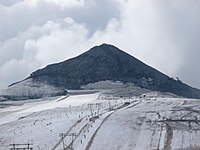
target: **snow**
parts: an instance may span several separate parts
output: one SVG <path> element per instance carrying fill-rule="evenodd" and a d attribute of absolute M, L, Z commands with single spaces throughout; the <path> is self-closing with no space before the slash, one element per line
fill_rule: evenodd
<path fill-rule="evenodd" d="M 37 102 L 30 103 L 26 103 L 22 106 L 18 106 L 7 108 L 5 111 L 4 109 L 0 111 L 0 113 L 7 112 L 7 114 L 2 117 L 1 120 L 0 124 L 3 124 L 7 122 L 14 121 L 12 120 L 21 117 L 19 116 L 24 116 L 29 114 L 32 113 L 38 112 L 51 109 L 67 107 L 72 106 L 78 106 L 91 101 L 96 100 L 99 95 L 99 93 L 94 93 L 96 94 L 82 95 L 76 95 L 68 97 L 63 96 L 57 99 L 49 101 L 49 100 Z M 13 113 L 8 113 L 11 111 Z"/>
<path fill-rule="evenodd" d="M 100 150 L 101 149 L 107 150 L 112 149 L 133 149 L 137 150 L 156 149 L 193 149 L 200 149 L 200 130 L 199 132 L 200 127 L 196 124 L 192 123 L 190 128 L 188 122 L 182 122 L 177 120 L 186 114 L 191 113 L 193 114 L 187 120 L 194 118 L 193 115 L 200 119 L 200 114 L 195 113 L 194 114 L 192 110 L 199 111 L 200 109 L 196 104 L 200 104 L 200 100 L 174 99 L 170 98 L 170 99 L 157 98 L 157 100 L 146 100 L 133 107 L 126 109 L 120 110 L 112 115 L 107 122 L 103 124 L 96 136 L 90 149 Z M 189 106 L 193 106 L 193 109 L 190 111 L 182 111 L 182 116 L 179 112 L 181 109 L 191 107 Z M 171 118 L 178 121 L 173 122 L 167 121 L 163 121 L 162 117 Z M 178 109 L 173 111 L 174 108 L 178 108 Z M 160 115 L 159 119 L 158 113 Z M 167 123 L 169 127 L 166 126 Z"/>
<path fill-rule="evenodd" d="M 38 145 L 43 145 L 39 148 L 45 149 L 45 145 L 53 144 L 59 138 L 58 133 L 68 129 L 71 125 L 77 121 L 81 113 L 77 111 L 77 108 L 81 106 L 85 109 L 84 104 L 96 100 L 100 93 L 94 93 L 96 94 L 80 95 L 76 95 L 68 97 L 61 97 L 57 99 L 28 103 L 26 103 L 22 106 L 16 106 L 10 107 L 3 109 L 1 109 L 0 114 L 0 142 L 2 139 L 3 148 L 7 148 L 9 143 L 12 143 L 12 140 L 19 142 L 23 141 L 27 142 L 27 136 L 30 141 L 34 141 Z M 50 139 L 46 138 L 50 136 Z M 50 147 L 46 147 L 47 150 Z M 87 108 L 87 104 L 85 107 Z"/>
<path fill-rule="evenodd" d="M 200 149 L 200 128 L 199 124 L 200 116 L 200 101 L 182 98 L 160 97 L 159 94 L 145 94 L 149 97 L 142 98 L 136 97 L 126 98 L 114 97 L 96 92 L 98 93 L 89 94 L 65 96 L 37 101 L 36 102 L 32 101 L 19 106 L 10 106 L 0 110 L 0 149 L 10 149 L 9 144 L 16 143 L 33 143 L 33 148 L 37 150 L 62 150 L 64 141 L 65 146 L 69 146 L 72 141 L 69 136 L 64 137 L 63 141 L 59 135 L 61 133 L 69 134 L 74 132 L 76 135 L 73 140 L 73 148 L 76 150 L 88 149 L 95 150 L 113 150 L 117 149 L 126 150 L 137 150 L 170 149 L 174 150 L 179 149 Z M 126 102 L 130 102 L 130 105 L 124 105 Z M 90 120 L 93 116 L 99 116 L 97 117 Z M 91 108 L 93 113 L 91 115 Z M 13 102 L 14 104 L 18 102 Z"/>
<path fill-rule="evenodd" d="M 22 81 L 17 84 L 12 85 L 6 89 L 0 92 L 0 99 L 0 100 L 2 99 L 1 97 L 5 97 L 4 96 L 11 98 L 10 99 L 20 100 L 23 99 L 32 98 L 30 97 L 34 98 L 49 97 L 63 94 L 66 92 L 63 89 L 57 88 L 48 84 L 46 84 L 38 82 L 34 82 L 33 79 L 28 79 L 23 81 Z"/>
<path fill-rule="evenodd" d="M 118 81 L 114 81 L 107 80 L 103 81 L 99 81 L 94 83 L 91 83 L 87 85 L 80 87 L 83 89 L 102 89 L 100 90 L 105 89 L 120 89 L 128 86 L 127 85 L 127 84 L 122 83 L 124 82 Z M 135 84 L 131 83 L 129 84 L 133 85 Z"/>

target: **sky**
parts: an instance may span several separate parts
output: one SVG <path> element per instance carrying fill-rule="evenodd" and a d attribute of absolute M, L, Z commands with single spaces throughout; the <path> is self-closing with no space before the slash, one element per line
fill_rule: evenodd
<path fill-rule="evenodd" d="M 0 0 L 0 90 L 5 88 L 10 84 L 17 81 L 22 80 L 29 76 L 32 72 L 49 64 L 60 62 L 78 55 L 90 49 L 91 47 L 105 43 L 114 45 L 151 66 L 166 74 L 171 77 L 177 77 L 184 82 L 194 87 L 200 88 L 200 62 L 199 58 L 200 54 L 200 0 L 105 0 Z"/>

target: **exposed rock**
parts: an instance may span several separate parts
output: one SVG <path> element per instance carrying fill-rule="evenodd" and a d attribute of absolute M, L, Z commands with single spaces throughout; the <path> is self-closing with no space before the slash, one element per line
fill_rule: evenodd
<path fill-rule="evenodd" d="M 32 73 L 25 81 L 31 79 L 35 83 L 40 83 L 49 85 L 56 88 L 63 89 L 81 89 L 82 86 L 101 81 L 109 80 L 112 81 L 120 81 L 124 83 L 132 83 L 137 86 L 154 91 L 167 92 L 173 93 L 180 96 L 191 98 L 200 98 L 200 90 L 191 87 L 183 83 L 179 80 L 173 79 L 153 68 L 145 64 L 139 60 L 130 55 L 126 53 L 114 46 L 105 44 L 101 44 L 103 45 L 93 47 L 88 51 L 74 58 L 58 63 L 49 65 Z M 11 87 L 20 85 L 17 83 L 10 86 Z"/>

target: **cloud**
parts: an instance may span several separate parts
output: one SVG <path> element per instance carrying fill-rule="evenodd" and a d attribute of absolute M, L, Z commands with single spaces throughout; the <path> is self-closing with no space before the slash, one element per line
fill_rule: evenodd
<path fill-rule="evenodd" d="M 45 64 L 54 63 L 65 60 L 67 58 L 80 54 L 81 49 L 82 49 L 82 53 L 87 46 L 85 46 L 87 40 L 88 30 L 84 27 L 86 26 L 75 23 L 71 18 L 67 18 L 59 22 L 49 22 L 44 26 L 52 27 L 53 29 L 47 34 L 42 35 L 40 38 L 34 40 L 32 39 L 25 42 L 25 49 L 27 54 L 32 51 L 34 52 L 37 51 L 37 54 L 35 54 L 36 60 L 42 64 L 45 65 Z M 46 56 L 48 55 L 52 57 L 50 57 Z"/>
<path fill-rule="evenodd" d="M 21 0 L 1 0 L 0 3 L 0 5 L 3 5 L 8 7 L 13 5 L 17 3 L 23 1 Z"/>
<path fill-rule="evenodd" d="M 119 14 L 119 8 L 120 6 L 118 0 L 103 0 L 99 1 L 95 0 L 73 0 L 75 1 L 69 0 L 65 1 L 55 0 L 24 0 L 26 1 L 15 3 L 17 4 L 10 6 L 12 7 L 7 7 L 0 5 L 0 18 L 1 22 L 0 27 L 2 29 L 7 29 L 5 30 L 0 30 L 0 40 L 3 41 L 9 38 L 15 37 L 20 32 L 28 30 L 31 25 L 35 25 L 40 26 L 44 25 L 48 21 L 55 21 L 60 19 L 67 18 L 67 17 L 72 18 L 78 23 L 84 23 L 90 29 L 91 33 L 98 29 L 102 29 L 106 26 L 107 22 L 110 18 L 117 17 Z"/>
<path fill-rule="evenodd" d="M 113 44 L 124 50 L 148 64 L 171 76 L 179 76 L 181 80 L 185 81 L 193 86 L 200 87 L 199 75 L 200 71 L 197 69 L 200 63 L 198 58 L 200 45 L 198 41 L 200 37 L 199 31 L 200 21 L 200 17 L 199 2 L 195 0 L 178 0 L 174 1 L 146 0 L 78 0 L 27 0 L 21 1 L 13 0 L 11 4 L 4 0 L 0 5 L 0 21 L 1 19 L 0 30 L 0 45 L 0 80 L 1 82 L 0 89 L 4 88 L 11 83 L 23 79 L 36 69 L 43 67 L 50 63 L 59 62 L 75 56 L 83 52 L 93 46 L 103 43 L 108 43 Z"/>
<path fill-rule="evenodd" d="M 190 1 L 186 0 L 180 1 L 182 0 L 179 0 L 175 1 L 166 1 L 165 3 L 157 4 L 161 7 L 157 7 L 159 12 L 160 22 L 162 22 L 161 26 L 162 26 L 164 32 L 163 33 L 167 36 L 170 43 L 174 48 L 174 49 L 171 53 L 177 52 L 176 53 L 176 58 L 170 57 L 170 61 L 173 60 L 178 60 L 179 62 L 179 67 L 174 71 L 177 76 L 178 76 L 184 81 L 192 85 L 200 88 L 200 82 L 198 78 L 199 74 L 200 76 L 200 71 L 197 69 L 200 63 L 198 56 L 200 55 L 200 50 L 199 52 L 200 44 L 198 40 L 200 37 L 200 32 L 199 28 L 200 24 L 200 20 L 197 18 L 200 18 L 200 12 L 199 5 L 200 7 L 200 2 L 195 0 Z M 166 55 L 167 57 L 167 52 Z"/>

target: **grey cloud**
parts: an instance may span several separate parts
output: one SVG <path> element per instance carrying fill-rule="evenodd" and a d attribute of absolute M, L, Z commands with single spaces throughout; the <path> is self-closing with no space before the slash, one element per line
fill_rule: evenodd
<path fill-rule="evenodd" d="M 120 14 L 120 2 L 116 0 L 99 0 L 101 1 L 88 0 L 87 2 L 86 0 L 85 6 L 80 9 L 73 9 L 73 10 L 69 12 L 69 16 L 73 18 L 76 22 L 85 23 L 93 34 L 96 30 L 100 30 L 104 29 L 107 25 L 108 21 L 112 18 L 118 18 Z"/>
<path fill-rule="evenodd" d="M 0 40 L 2 41 L 16 36 L 20 32 L 26 31 L 31 25 L 36 25 L 40 26 L 44 24 L 49 20 L 53 20 L 55 21 L 60 19 L 69 17 L 73 18 L 77 23 L 83 23 L 90 29 L 91 33 L 98 29 L 103 29 L 106 25 L 108 21 L 112 18 L 119 16 L 119 2 L 115 0 L 103 0 L 99 1 L 91 0 L 86 0 L 83 5 L 77 5 L 70 7 L 62 7 L 62 5 L 57 5 L 54 3 L 42 0 L 36 2 L 36 6 L 29 5 L 27 1 L 22 2 L 15 5 L 11 7 L 5 7 L 1 6 L 0 9 L 1 14 L 0 15 L 0 19 L 2 23 L 0 24 L 0 28 L 5 30 L 0 30 Z"/>
<path fill-rule="evenodd" d="M 172 43 L 171 45 L 175 45 L 177 47 L 174 51 L 178 52 L 177 57 L 181 57 L 181 62 L 180 67 L 176 70 L 175 74 L 181 78 L 184 81 L 191 84 L 192 85 L 200 88 L 200 82 L 199 78 L 200 72 L 198 68 L 200 64 L 199 58 L 200 54 L 199 48 L 200 48 L 199 38 L 200 40 L 200 28 L 199 30 L 200 22 L 200 1 L 192 0 L 193 1 L 185 0 L 178 0 L 176 1 L 166 1 L 164 6 L 160 4 L 161 7 L 158 7 L 160 17 L 162 22 L 163 30 L 165 31 L 164 34 L 168 36 Z"/>
<path fill-rule="evenodd" d="M 24 1 L 22 0 L 1 0 L 0 3 L 0 5 L 3 5 L 8 7 L 17 3 L 18 2 Z"/>

